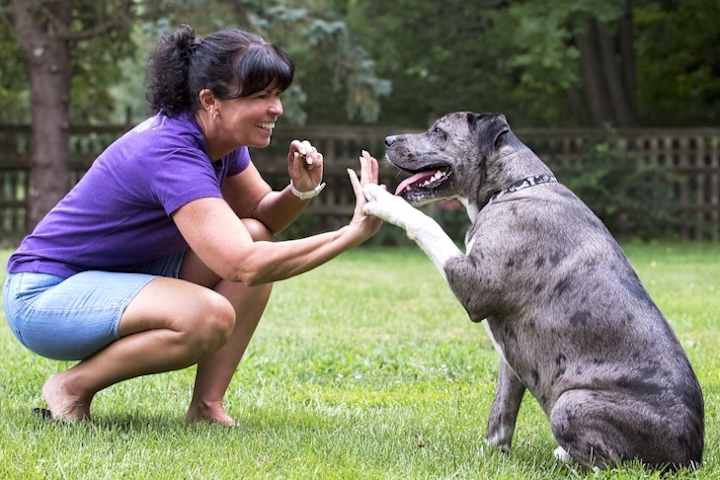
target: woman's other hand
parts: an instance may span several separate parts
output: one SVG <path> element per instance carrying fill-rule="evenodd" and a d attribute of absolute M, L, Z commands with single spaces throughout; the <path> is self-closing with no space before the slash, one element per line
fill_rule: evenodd
<path fill-rule="evenodd" d="M 323 155 L 308 141 L 293 140 L 290 144 L 288 155 L 288 172 L 294 186 L 298 190 L 302 192 L 312 191 L 321 183 L 323 176 Z"/>
<path fill-rule="evenodd" d="M 379 230 L 382 225 L 382 220 L 376 217 L 367 215 L 362 211 L 366 201 L 363 191 L 363 186 L 372 183 L 377 184 L 379 176 L 379 166 L 377 160 L 371 156 L 367 151 L 363 150 L 362 154 L 359 158 L 361 166 L 361 176 L 359 181 L 356 174 L 353 170 L 347 169 L 356 198 L 356 203 L 354 213 L 351 221 L 347 228 L 350 235 L 353 235 L 358 245 L 373 236 Z"/>

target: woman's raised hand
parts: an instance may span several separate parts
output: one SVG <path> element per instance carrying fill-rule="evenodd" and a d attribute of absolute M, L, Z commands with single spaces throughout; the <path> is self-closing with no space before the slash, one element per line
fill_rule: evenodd
<path fill-rule="evenodd" d="M 379 168 L 378 161 L 364 150 L 359 158 L 361 166 L 361 175 L 359 181 L 355 171 L 348 169 L 350 179 L 356 198 L 355 210 L 351 221 L 349 227 L 353 235 L 357 235 L 360 244 L 361 243 L 371 237 L 379 230 L 382 225 L 382 220 L 376 217 L 367 215 L 362 211 L 366 201 L 363 191 L 363 186 L 369 184 L 377 184 L 379 176 Z"/>
<path fill-rule="evenodd" d="M 323 176 L 323 155 L 308 141 L 293 140 L 290 144 L 288 155 L 288 172 L 294 186 L 298 190 L 302 192 L 312 191 L 321 183 Z"/>

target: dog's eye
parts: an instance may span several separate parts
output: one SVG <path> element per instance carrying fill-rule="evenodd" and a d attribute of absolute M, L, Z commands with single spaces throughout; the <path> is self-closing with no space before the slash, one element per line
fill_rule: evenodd
<path fill-rule="evenodd" d="M 434 135 L 438 136 L 440 139 L 445 140 L 447 139 L 447 133 L 438 127 L 437 126 L 432 128 L 431 133 Z"/>

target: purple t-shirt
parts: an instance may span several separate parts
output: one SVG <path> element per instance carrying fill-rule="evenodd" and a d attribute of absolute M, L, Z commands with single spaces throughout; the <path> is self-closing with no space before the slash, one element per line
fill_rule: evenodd
<path fill-rule="evenodd" d="M 208 197 L 222 197 L 221 186 L 225 177 L 240 173 L 250 164 L 247 147 L 240 147 L 214 163 L 208 157 L 204 136 L 193 116 L 188 114 L 171 117 L 159 114 L 140 124 L 110 145 L 95 161 L 77 185 L 60 201 L 22 242 L 7 263 L 9 272 L 37 272 L 67 277 L 84 270 L 118 270 L 146 263 L 164 256 L 181 252 L 188 246 L 171 218 L 171 214 L 192 200 Z"/>

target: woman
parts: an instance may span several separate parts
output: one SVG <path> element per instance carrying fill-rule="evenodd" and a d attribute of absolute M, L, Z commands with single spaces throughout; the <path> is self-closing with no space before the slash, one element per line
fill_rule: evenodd
<path fill-rule="evenodd" d="M 298 275 L 367 240 L 380 228 L 380 220 L 363 216 L 361 186 L 353 172 L 349 172 L 358 203 L 350 224 L 338 230 L 298 240 L 272 243 L 271 236 L 288 225 L 322 189 L 323 156 L 308 142 L 292 141 L 288 154 L 289 187 L 274 193 L 250 162 L 247 147 L 267 147 L 276 121 L 283 113 L 280 95 L 292 82 L 294 66 L 284 52 L 255 35 L 238 30 L 223 30 L 198 40 L 187 25 L 160 41 L 149 63 L 149 101 L 156 114 L 116 141 L 97 159 L 83 178 L 36 227 L 10 258 L 4 293 L 7 320 L 16 337 L 29 349 L 48 358 L 82 360 L 68 370 L 49 377 L 41 390 L 52 418 L 71 421 L 89 418 L 92 398 L 99 391 L 124 379 L 198 365 L 193 396 L 185 418 L 233 425 L 234 421 L 223 409 L 223 396 L 267 303 L 274 281 Z M 378 162 L 364 152 L 360 159 L 362 183 L 377 182 Z"/>

